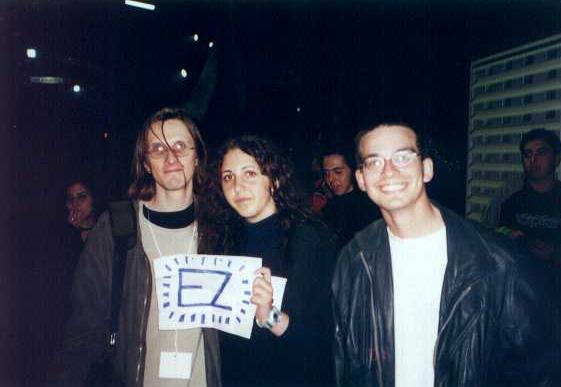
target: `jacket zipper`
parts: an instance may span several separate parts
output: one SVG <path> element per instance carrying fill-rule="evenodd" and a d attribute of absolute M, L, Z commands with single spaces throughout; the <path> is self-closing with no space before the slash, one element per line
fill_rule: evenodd
<path fill-rule="evenodd" d="M 438 333 L 433 353 L 433 367 L 436 372 L 436 364 L 437 352 L 439 343 L 442 333 L 447 326 L 451 320 L 459 304 L 469 293 L 472 289 L 473 284 L 479 281 L 475 281 L 465 289 L 463 290 L 459 298 L 455 302 L 452 307 L 451 311 L 449 315 L 446 319 Z"/>
<path fill-rule="evenodd" d="M 370 285 L 370 309 L 373 327 L 374 337 L 374 348 L 377 360 L 376 362 L 377 370 L 377 377 L 379 386 L 382 387 L 385 385 L 383 383 L 381 361 L 382 359 L 380 356 L 378 334 L 377 330 L 374 325 L 375 321 L 374 300 L 374 295 L 372 274 L 371 273 L 362 251 L 361 250 L 360 257 L 362 262 L 366 270 L 367 275 Z"/>
<path fill-rule="evenodd" d="M 147 316 L 149 312 L 149 308 L 151 296 L 152 284 L 151 269 L 146 254 L 144 254 L 144 263 L 147 268 L 147 290 L 146 295 L 144 301 L 144 313 L 142 317 L 141 324 L 141 332 L 140 343 L 138 348 L 138 352 L 139 360 L 137 365 L 136 380 L 136 385 L 139 386 L 144 383 L 140 383 L 141 366 L 142 368 L 144 361 L 142 357 L 144 348 L 142 342 L 146 339 L 147 321 Z"/>

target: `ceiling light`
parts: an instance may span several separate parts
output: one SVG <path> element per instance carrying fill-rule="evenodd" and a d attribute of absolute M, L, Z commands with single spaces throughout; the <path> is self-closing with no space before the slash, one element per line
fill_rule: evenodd
<path fill-rule="evenodd" d="M 138 1 L 132 0 L 125 0 L 125 5 L 129 5 L 130 6 L 139 8 L 147 10 L 154 11 L 155 9 L 155 5 Z"/>
<path fill-rule="evenodd" d="M 74 84 L 72 89 L 74 93 L 79 93 L 81 90 L 81 88 L 79 84 Z"/>
<path fill-rule="evenodd" d="M 187 70 L 183 68 L 180 70 L 180 74 L 182 78 L 187 78 L 188 74 Z"/>
<path fill-rule="evenodd" d="M 62 77 L 46 76 L 30 76 L 29 78 L 31 83 L 50 84 L 60 84 L 64 83 L 64 79 Z"/>
<path fill-rule="evenodd" d="M 37 57 L 37 53 L 36 49 L 32 48 L 27 48 L 26 53 L 26 54 L 28 58 L 35 59 Z"/>

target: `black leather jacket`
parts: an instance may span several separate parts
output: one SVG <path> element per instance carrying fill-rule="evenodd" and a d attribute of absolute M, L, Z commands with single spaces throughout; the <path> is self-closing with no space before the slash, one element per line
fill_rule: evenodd
<path fill-rule="evenodd" d="M 551 331 L 558 325 L 548 317 L 544 298 L 529 270 L 522 263 L 526 257 L 518 257 L 515 261 L 513 256 L 494 235 L 487 235 L 448 210 L 440 208 L 446 226 L 448 259 L 441 297 L 438 336 L 434 351 L 435 386 L 465 387 L 486 386 L 558 386 L 556 355 L 559 351 Z M 338 386 L 365 386 L 394 387 L 393 290 L 391 260 L 386 224 L 381 219 L 360 232 L 342 251 L 335 271 L 332 288 L 334 294 L 335 340 L 335 359 Z"/>
<path fill-rule="evenodd" d="M 108 213 L 104 213 L 100 217 L 96 225 L 90 234 L 79 261 L 75 276 L 73 290 L 73 313 L 67 324 L 62 348 L 57 354 L 50 368 L 49 382 L 54 385 L 75 386 L 85 385 L 85 380 L 92 364 L 102 358 L 106 347 L 106 334 L 109 329 L 112 268 L 112 261 L 114 245 Z M 140 231 L 137 225 L 137 243 L 127 254 L 123 293 L 119 322 L 119 336 L 115 358 L 115 372 L 125 386 L 142 386 L 144 378 L 144 367 L 146 352 L 146 332 L 152 285 L 152 276 L 148 260 L 142 246 Z M 203 329 L 207 387 L 221 386 L 219 347 L 217 331 L 210 329 Z M 138 214 L 138 206 L 135 202 L 135 214 Z"/>

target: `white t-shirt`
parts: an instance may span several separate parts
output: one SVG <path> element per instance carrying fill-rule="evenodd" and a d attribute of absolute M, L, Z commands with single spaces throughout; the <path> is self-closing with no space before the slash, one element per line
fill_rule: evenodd
<path fill-rule="evenodd" d="M 446 229 L 444 227 L 438 231 L 419 238 L 403 239 L 393 235 L 388 228 L 391 256 L 394 298 L 395 380 L 395 387 L 434 387 L 434 368 L 433 359 L 438 330 L 441 293 L 447 260 Z"/>

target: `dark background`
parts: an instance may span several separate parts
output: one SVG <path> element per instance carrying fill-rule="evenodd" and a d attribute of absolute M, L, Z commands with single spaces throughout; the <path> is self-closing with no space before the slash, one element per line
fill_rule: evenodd
<path fill-rule="evenodd" d="M 435 148 L 437 175 L 430 188 L 433 197 L 461 214 L 464 210 L 470 61 L 561 32 L 561 1 L 303 1 L 152 1 L 157 7 L 155 13 L 125 6 L 123 1 L 5 1 L 0 1 L 0 110 L 2 125 L 0 157 L 3 232 L 0 295 L 1 385 L 35 385 L 41 382 L 49 359 L 61 336 L 60 294 L 55 291 L 66 258 L 60 246 L 65 234 L 64 187 L 76 177 L 91 180 L 104 198 L 122 197 L 129 181 L 129 165 L 134 137 L 145 117 L 164 105 L 180 105 L 190 100 L 197 109 L 208 85 L 214 85 L 206 114 L 200 123 L 204 138 L 212 148 L 231 135 L 243 132 L 264 133 L 279 142 L 292 156 L 302 177 L 307 176 L 312 156 L 322 144 L 335 141 L 350 144 L 357 129 L 383 121 L 406 121 L 432 136 Z M 66 80 L 62 85 L 30 84 L 29 76 L 60 76 Z M 38 49 L 38 59 L 30 60 L 24 53 L 29 46 Z M 213 64 L 201 83 L 199 79 L 210 55 Z M 190 71 L 186 80 L 178 76 L 182 66 Z M 77 95 L 71 89 L 75 81 L 83 90 Z M 193 42 L 192 33 L 199 33 L 200 41 Z"/>

